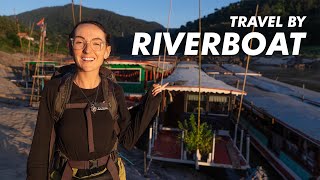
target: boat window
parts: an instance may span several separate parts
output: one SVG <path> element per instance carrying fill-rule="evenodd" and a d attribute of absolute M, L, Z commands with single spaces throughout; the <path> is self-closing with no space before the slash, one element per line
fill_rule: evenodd
<path fill-rule="evenodd" d="M 218 96 L 210 95 L 209 98 L 209 113 L 218 114 L 228 114 L 228 105 L 229 97 L 223 96 Z"/>
<path fill-rule="evenodd" d="M 196 94 L 188 94 L 188 101 L 187 108 L 187 112 L 198 113 L 198 95 Z M 205 113 L 206 105 L 206 97 L 205 95 L 201 95 L 200 107 L 200 111 L 201 113 Z"/>

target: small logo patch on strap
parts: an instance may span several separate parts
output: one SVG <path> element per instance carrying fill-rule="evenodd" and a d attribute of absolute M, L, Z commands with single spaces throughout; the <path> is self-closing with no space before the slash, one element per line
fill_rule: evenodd
<path fill-rule="evenodd" d="M 104 101 L 101 103 L 95 103 L 96 110 L 99 111 L 108 110 L 108 104 Z"/>

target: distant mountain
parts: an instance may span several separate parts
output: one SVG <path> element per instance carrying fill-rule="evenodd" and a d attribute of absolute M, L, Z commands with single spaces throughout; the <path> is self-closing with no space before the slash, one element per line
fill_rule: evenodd
<path fill-rule="evenodd" d="M 111 35 L 115 42 L 115 39 L 120 39 L 121 43 L 123 40 L 125 44 L 128 45 L 133 44 L 127 41 L 133 41 L 132 35 L 133 36 L 135 32 L 149 32 L 160 31 L 164 29 L 164 27 L 158 23 L 154 22 L 149 22 L 131 17 L 127 16 L 123 16 L 107 10 L 82 7 L 82 20 L 95 20 L 103 24 Z M 41 8 L 16 15 L 20 23 L 25 25 L 25 26 L 29 27 L 32 22 L 37 22 L 44 17 L 47 24 L 47 31 L 49 40 L 53 44 L 60 38 L 64 43 L 67 38 L 66 35 L 70 33 L 73 27 L 72 8 L 72 4 L 68 4 L 63 6 L 47 7 Z M 79 18 L 79 5 L 74 5 L 76 22 L 78 22 Z M 117 51 L 117 47 L 113 47 L 114 50 Z M 39 30 L 39 28 L 35 26 L 35 29 Z M 128 53 L 126 52 L 117 52 L 120 53 Z M 15 18 L 12 15 L 11 18 Z M 127 48 L 122 48 L 123 49 L 129 49 Z"/>

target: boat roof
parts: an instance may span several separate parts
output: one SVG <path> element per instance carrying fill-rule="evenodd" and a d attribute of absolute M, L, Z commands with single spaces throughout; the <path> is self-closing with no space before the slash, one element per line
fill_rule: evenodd
<path fill-rule="evenodd" d="M 252 102 L 254 106 L 264 113 L 276 118 L 276 121 L 282 124 L 286 127 L 317 144 L 320 145 L 320 93 L 284 83 L 263 77 L 255 76 L 248 76 L 246 88 L 247 95 L 243 98 L 247 101 Z M 240 75 L 235 76 L 225 75 L 217 75 L 216 78 L 228 83 L 233 84 L 238 80 L 243 81 L 244 76 Z"/>
<path fill-rule="evenodd" d="M 174 68 L 174 64 L 170 62 L 166 62 L 160 61 L 158 64 L 158 61 L 154 61 L 138 60 L 120 59 L 116 59 L 114 60 L 110 60 L 106 63 L 109 64 L 115 64 L 132 65 L 140 65 L 146 67 L 146 66 L 153 67 L 157 68 L 159 63 L 159 69 L 167 71 L 168 70 L 172 70 L 170 69 Z"/>
<path fill-rule="evenodd" d="M 244 75 L 245 73 L 245 68 L 242 67 L 238 65 L 234 64 L 223 64 L 222 67 L 229 71 L 233 72 L 236 75 Z M 247 75 L 252 76 L 263 76 L 259 73 L 257 73 L 253 71 L 249 70 L 248 69 Z"/>
<path fill-rule="evenodd" d="M 261 110 L 269 114 L 276 119 L 279 123 L 305 137 L 306 137 L 320 146 L 320 107 L 314 106 L 295 98 L 284 94 L 267 91 L 257 88 L 250 86 L 246 88 L 247 95 L 244 99 L 253 103 L 253 105 L 257 107 Z"/>
<path fill-rule="evenodd" d="M 216 64 L 202 64 L 202 69 L 208 74 L 231 74 L 233 73 L 229 71 Z"/>
<path fill-rule="evenodd" d="M 169 82 L 169 84 L 166 88 L 167 90 L 172 91 L 180 91 L 195 92 L 199 92 L 199 84 L 198 80 L 199 74 L 199 67 L 195 62 L 191 62 L 183 61 L 185 62 L 180 62 L 176 67 L 172 74 L 163 80 L 164 84 L 165 83 Z M 204 72 L 201 69 L 201 92 L 211 93 L 228 94 L 232 94 L 237 95 L 241 94 L 242 91 L 227 84 L 221 81 L 209 76 Z"/>

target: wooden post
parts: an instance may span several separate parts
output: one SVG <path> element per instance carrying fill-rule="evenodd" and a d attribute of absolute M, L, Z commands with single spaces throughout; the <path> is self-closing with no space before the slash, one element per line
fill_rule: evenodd
<path fill-rule="evenodd" d="M 145 90 L 149 88 L 147 86 L 148 78 L 148 72 L 149 71 L 145 70 L 145 74 L 144 87 Z"/>
<path fill-rule="evenodd" d="M 184 110 L 185 114 L 187 111 L 188 97 L 188 96 L 187 92 L 183 92 L 184 94 Z"/>
<path fill-rule="evenodd" d="M 154 82 L 155 83 L 157 79 L 156 78 L 156 69 L 154 68 L 152 68 L 153 72 L 153 76 Z"/>
<path fill-rule="evenodd" d="M 42 46 L 43 40 L 43 30 L 42 28 L 41 33 L 39 44 L 39 47 L 38 58 L 36 62 L 35 67 L 34 77 L 32 77 L 32 87 L 30 100 L 29 104 L 30 106 L 32 105 L 34 90 L 36 81 L 37 83 L 38 81 L 35 80 L 37 79 L 35 79 L 38 74 L 39 76 L 38 62 L 40 61 L 41 57 L 41 52 L 43 45 Z M 38 84 L 39 87 L 39 82 Z"/>
<path fill-rule="evenodd" d="M 145 81 L 148 81 L 149 80 L 148 73 L 149 75 L 149 71 L 147 70 L 145 70 Z"/>
<path fill-rule="evenodd" d="M 153 76 L 153 66 L 152 69 L 150 72 L 150 78 L 148 79 L 152 80 L 153 78 L 152 74 Z"/>
<path fill-rule="evenodd" d="M 210 93 L 209 95 L 205 95 L 206 103 L 206 107 L 205 108 L 206 112 L 209 112 L 209 101 Z"/>

